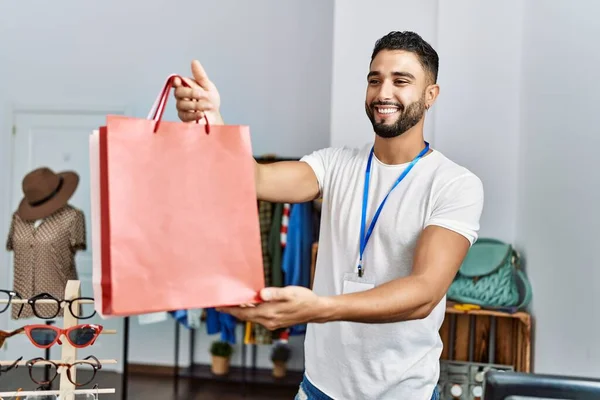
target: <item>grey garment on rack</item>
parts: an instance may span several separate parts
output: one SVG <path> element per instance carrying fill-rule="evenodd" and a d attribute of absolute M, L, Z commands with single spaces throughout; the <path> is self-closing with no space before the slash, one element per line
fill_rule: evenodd
<path fill-rule="evenodd" d="M 199 329 L 201 326 L 201 320 L 203 309 L 199 308 L 201 309 L 188 309 L 187 312 L 187 326 L 191 329 Z"/>
<path fill-rule="evenodd" d="M 166 312 L 155 312 L 151 313 L 143 314 L 138 315 L 138 322 L 140 325 L 144 325 L 166 321 L 168 318 L 168 313 Z"/>

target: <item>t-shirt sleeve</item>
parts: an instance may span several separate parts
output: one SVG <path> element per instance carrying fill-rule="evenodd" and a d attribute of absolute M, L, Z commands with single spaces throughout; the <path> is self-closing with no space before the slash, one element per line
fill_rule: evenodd
<path fill-rule="evenodd" d="M 300 161 L 306 162 L 313 170 L 318 181 L 320 193 L 322 195 L 326 187 L 327 175 L 339 149 L 333 148 L 325 148 L 323 149 L 317 150 L 301 158 Z"/>
<path fill-rule="evenodd" d="M 470 173 L 458 177 L 454 179 L 441 188 L 440 192 L 435 201 L 432 213 L 425 226 L 434 225 L 440 226 L 458 233 L 464 236 L 470 241 L 471 245 L 477 240 L 480 226 L 480 218 L 482 213 L 484 201 L 484 196 L 483 185 L 481 181 L 476 175 Z"/>
<path fill-rule="evenodd" d="M 86 234 L 85 217 L 82 212 L 77 212 L 73 221 L 70 231 L 70 242 L 72 250 L 86 250 L 87 246 L 86 239 Z"/>

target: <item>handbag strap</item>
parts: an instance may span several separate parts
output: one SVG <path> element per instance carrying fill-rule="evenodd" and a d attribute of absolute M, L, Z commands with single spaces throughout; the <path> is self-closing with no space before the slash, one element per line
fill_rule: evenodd
<path fill-rule="evenodd" d="M 485 243 L 496 244 L 500 244 L 505 245 L 506 243 L 500 240 L 493 238 L 480 238 L 473 244 L 481 244 Z"/>
<path fill-rule="evenodd" d="M 521 302 L 517 305 L 517 309 L 521 309 L 526 307 L 530 302 L 532 298 L 532 287 L 530 282 L 525 274 L 521 268 L 521 257 L 518 251 L 511 246 L 513 259 L 512 262 L 513 268 L 516 272 L 516 276 L 522 282 L 523 296 Z"/>
<path fill-rule="evenodd" d="M 523 299 L 517 307 L 517 309 L 521 309 L 527 306 L 530 302 L 532 298 L 532 288 L 530 283 L 528 279 L 523 272 L 523 271 L 518 268 L 516 270 L 516 274 L 519 278 L 521 281 L 523 285 L 524 294 Z"/>

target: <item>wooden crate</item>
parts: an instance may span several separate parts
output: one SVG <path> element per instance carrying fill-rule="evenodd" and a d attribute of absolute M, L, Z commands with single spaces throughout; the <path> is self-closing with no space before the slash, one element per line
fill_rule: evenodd
<path fill-rule="evenodd" d="M 519 372 L 531 373 L 531 315 L 525 312 L 509 313 L 485 310 L 478 310 L 464 311 L 453 308 L 453 304 L 449 302 L 446 311 L 446 316 L 440 332 L 444 348 L 440 359 L 452 361 L 467 361 L 511 365 Z M 495 330 L 495 338 L 491 334 L 491 330 Z"/>

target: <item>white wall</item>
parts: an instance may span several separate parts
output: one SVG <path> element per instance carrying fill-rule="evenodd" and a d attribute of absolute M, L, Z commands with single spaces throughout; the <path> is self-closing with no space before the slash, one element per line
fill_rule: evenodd
<path fill-rule="evenodd" d="M 11 211 L 7 189 L 10 175 L 11 109 L 14 105 L 49 105 L 56 108 L 73 106 L 124 105 L 136 116 L 145 118 L 167 75 L 171 73 L 189 74 L 191 59 L 198 58 L 221 91 L 223 116 L 229 124 L 250 124 L 254 154 L 275 153 L 281 156 L 298 157 L 329 144 L 333 2 L 321 0 L 254 0 L 250 2 L 230 0 L 212 1 L 179 1 L 176 5 L 165 0 L 123 2 L 112 0 L 90 4 L 69 0 L 53 3 L 38 0 L 26 2 L 0 2 L 0 187 L 4 188 L 0 197 L 0 242 L 4 247 Z M 173 321 L 152 326 L 152 331 L 140 328 L 132 318 L 130 362 L 173 363 Z M 2 253 L 0 264 L 0 287 L 4 287 L 12 268 L 9 264 L 10 258 Z M 197 359 L 207 359 L 204 348 L 209 338 L 199 334 Z M 172 97 L 164 118 L 176 120 Z M 183 347 L 180 363 L 187 364 L 188 352 Z M 301 362 L 302 346 L 297 344 L 294 352 Z M 258 360 L 266 366 L 264 353 Z"/>
<path fill-rule="evenodd" d="M 222 0 L 217 8 L 211 1 L 179 1 L 176 6 L 165 0 L 128 2 L 127 7 L 115 0 L 104 1 L 93 6 L 70 0 L 51 5 L 40 0 L 24 3 L 4 1 L 0 7 L 1 83 L 3 104 L 20 103 L 120 103 L 129 105 L 136 116 L 145 117 L 168 74 L 173 73 L 189 74 L 189 63 L 194 58 L 199 58 L 221 92 L 223 113 L 227 123 L 251 125 L 253 149 L 257 155 L 274 152 L 282 156 L 300 156 L 330 142 L 328 137 L 332 47 L 333 2 L 319 0 L 299 1 L 254 0 L 250 2 Z M 167 119 L 176 119 L 171 98 Z M 184 23 L 190 17 L 193 23 Z"/>
<path fill-rule="evenodd" d="M 532 310 L 535 317 L 534 366 L 537 372 L 600 377 L 600 346 L 597 339 L 600 328 L 600 258 L 595 241 L 600 230 L 600 214 L 597 208 L 600 203 L 600 180 L 596 161 L 600 140 L 600 115 L 598 108 L 597 94 L 600 90 L 598 78 L 600 26 L 596 17 L 600 12 L 600 4 L 592 0 L 576 2 L 542 0 L 526 2 L 525 10 L 521 90 L 521 113 L 518 211 L 516 216 L 517 242 L 526 254 L 526 268 L 532 282 L 534 294 Z"/>
<path fill-rule="evenodd" d="M 479 176 L 483 183 L 485 191 L 485 205 L 481 220 L 480 236 L 489 236 L 511 241 L 514 237 L 517 190 L 519 119 L 519 89 L 522 23 L 522 0 L 484 2 L 465 0 L 455 0 L 451 2 L 440 1 L 437 50 L 440 57 L 440 70 L 439 74 L 440 94 L 435 107 L 435 146 L 451 159 L 469 168 Z"/>

